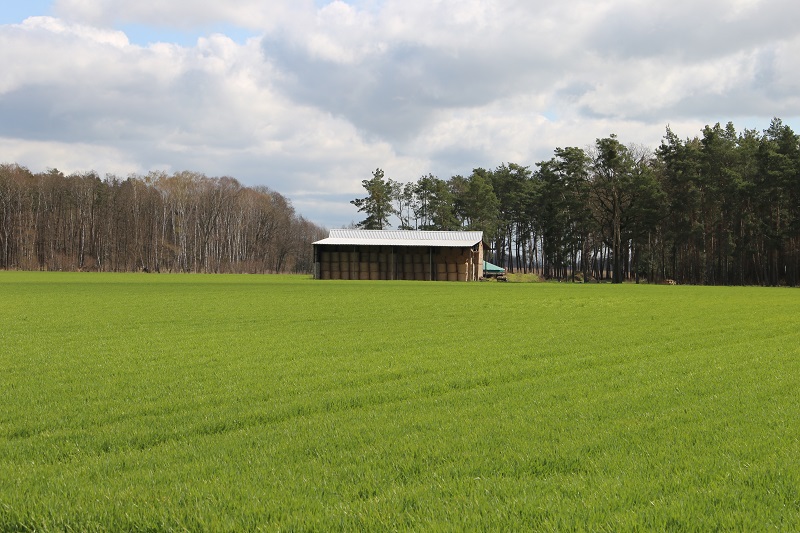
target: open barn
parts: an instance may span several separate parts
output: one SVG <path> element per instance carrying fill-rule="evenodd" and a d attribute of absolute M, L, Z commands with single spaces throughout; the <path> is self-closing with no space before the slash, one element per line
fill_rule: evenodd
<path fill-rule="evenodd" d="M 484 248 L 483 231 L 424 231 L 332 229 L 328 238 L 313 243 L 315 264 L 314 275 L 316 279 L 373 280 L 465 281 L 479 280 L 483 275 Z"/>

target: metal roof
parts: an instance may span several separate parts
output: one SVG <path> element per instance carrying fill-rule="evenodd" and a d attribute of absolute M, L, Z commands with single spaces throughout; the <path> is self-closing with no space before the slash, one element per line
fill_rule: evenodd
<path fill-rule="evenodd" d="M 419 246 L 450 247 L 471 247 L 483 241 L 483 231 L 431 231 L 397 230 L 365 230 L 343 229 L 331 229 L 328 238 L 312 243 L 316 245 L 362 245 L 385 246 Z"/>

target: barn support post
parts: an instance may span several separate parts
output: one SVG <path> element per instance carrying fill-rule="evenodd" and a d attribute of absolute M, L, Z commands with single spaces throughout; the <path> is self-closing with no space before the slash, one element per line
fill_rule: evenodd
<path fill-rule="evenodd" d="M 474 281 L 474 268 L 475 264 L 474 259 L 474 250 L 471 250 L 471 252 L 469 255 L 468 277 L 467 281 Z"/>
<path fill-rule="evenodd" d="M 314 279 L 320 280 L 321 278 L 320 265 L 318 245 L 313 245 L 313 259 L 314 263 L 313 274 Z"/>

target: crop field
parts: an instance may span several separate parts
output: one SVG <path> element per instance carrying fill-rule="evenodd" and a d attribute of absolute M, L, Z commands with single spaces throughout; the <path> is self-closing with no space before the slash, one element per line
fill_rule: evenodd
<path fill-rule="evenodd" d="M 0 272 L 0 531 L 189 530 L 528 530 L 800 530 L 800 290 L 788 289 L 628 285 L 321 281 L 289 276 L 160 275 Z"/>

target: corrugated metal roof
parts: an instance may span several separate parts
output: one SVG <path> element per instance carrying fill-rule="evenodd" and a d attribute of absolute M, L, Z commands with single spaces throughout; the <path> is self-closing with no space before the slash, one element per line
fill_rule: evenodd
<path fill-rule="evenodd" d="M 436 231 L 378 230 L 331 229 L 328 238 L 312 243 L 326 245 L 361 245 L 394 246 L 423 246 L 446 247 L 472 247 L 483 240 L 483 231 Z"/>

